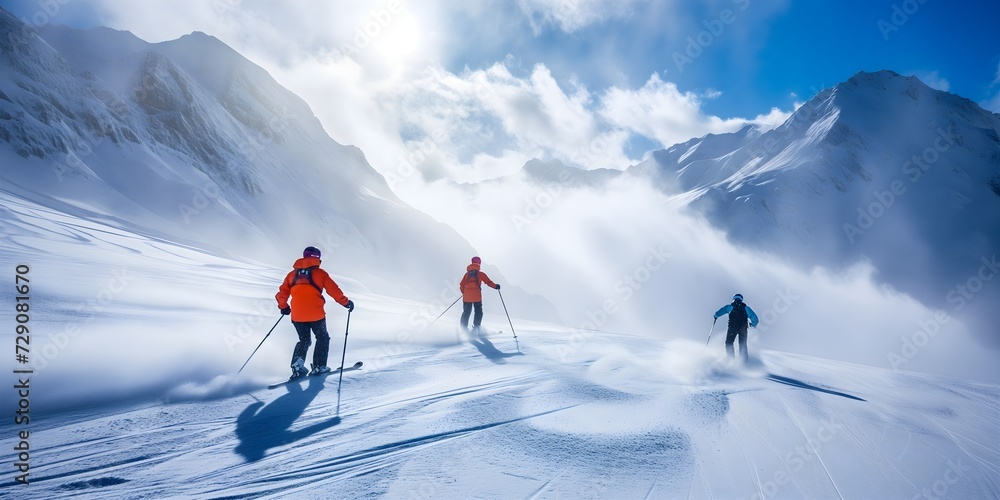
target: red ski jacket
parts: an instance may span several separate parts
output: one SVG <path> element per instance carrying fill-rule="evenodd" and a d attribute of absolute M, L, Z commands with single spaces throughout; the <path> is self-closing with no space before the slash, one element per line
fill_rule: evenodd
<path fill-rule="evenodd" d="M 480 269 L 480 265 L 474 263 L 467 266 L 467 271 L 460 282 L 460 289 L 463 298 L 463 302 L 481 302 L 482 298 L 481 283 L 485 283 L 492 288 L 497 288 L 497 285 L 484 273 Z"/>
<path fill-rule="evenodd" d="M 321 290 L 325 290 L 336 302 L 346 307 L 349 300 L 336 283 L 325 270 L 319 268 L 320 259 L 313 257 L 305 257 L 297 260 L 294 264 L 293 269 L 284 279 L 275 297 L 278 304 L 278 309 L 282 309 L 289 306 L 289 298 L 291 298 L 291 320 L 295 322 L 307 322 L 316 321 L 325 318 L 325 300 Z M 309 269 L 311 275 L 312 283 L 297 271 Z"/>

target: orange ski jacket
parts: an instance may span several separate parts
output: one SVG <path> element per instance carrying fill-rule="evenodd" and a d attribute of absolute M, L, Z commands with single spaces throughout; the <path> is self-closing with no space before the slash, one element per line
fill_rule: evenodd
<path fill-rule="evenodd" d="M 481 283 L 485 283 L 492 288 L 498 288 L 496 284 L 484 273 L 480 269 L 480 264 L 473 263 L 467 267 L 467 271 L 460 282 L 460 290 L 462 294 L 463 302 L 481 302 L 482 298 Z"/>
<path fill-rule="evenodd" d="M 325 301 L 321 289 L 326 291 L 336 302 L 346 307 L 349 300 L 336 283 L 325 270 L 319 268 L 320 259 L 313 257 L 299 258 L 294 264 L 292 271 L 285 277 L 275 297 L 278 304 L 278 309 L 282 309 L 289 306 L 289 298 L 291 298 L 291 320 L 295 322 L 307 322 L 316 321 L 325 318 Z M 312 283 L 297 271 L 310 269 Z"/>

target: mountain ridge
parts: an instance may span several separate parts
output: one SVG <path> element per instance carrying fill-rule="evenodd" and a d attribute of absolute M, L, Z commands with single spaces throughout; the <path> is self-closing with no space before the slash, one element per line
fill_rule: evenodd
<path fill-rule="evenodd" d="M 453 275 L 476 251 L 451 228 L 414 209 L 398 198 L 357 147 L 339 144 L 327 135 L 318 119 L 303 100 L 278 84 L 268 73 L 214 37 L 197 33 L 152 45 L 129 33 L 103 28 L 84 30 L 55 26 L 33 28 L 0 10 L 0 24 L 14 35 L 0 42 L 0 56 L 6 69 L 0 83 L 0 150 L 8 166 L 0 175 L 13 193 L 47 205 L 58 199 L 214 249 L 260 261 L 285 260 L 309 244 L 322 247 L 330 257 L 352 265 L 357 278 L 382 291 L 394 289 L 424 297 L 440 296 L 440 275 Z M 376 271 L 388 263 L 410 278 L 400 282 Z M 511 296 L 521 294 L 516 286 L 509 287 Z M 545 310 L 544 301 L 532 300 Z"/>
<path fill-rule="evenodd" d="M 710 142 L 708 138 L 697 141 L 684 152 L 682 145 L 665 150 L 633 168 L 726 231 L 733 241 L 783 255 L 804 266 L 843 265 L 865 259 L 873 261 L 882 281 L 935 307 L 964 315 L 945 299 L 950 288 L 974 275 L 978 262 L 1000 248 L 1000 237 L 994 229 L 1000 226 L 1000 140 L 1000 115 L 989 112 L 967 98 L 929 88 L 918 79 L 887 71 L 857 73 L 846 81 L 822 91 L 794 112 L 784 124 L 748 141 L 732 136 L 734 147 L 700 152 L 701 158 L 686 162 L 683 154 Z M 976 299 L 974 321 L 981 331 L 988 331 L 988 305 L 998 294 L 988 290 Z M 994 347 L 1000 342 L 984 337 Z"/>

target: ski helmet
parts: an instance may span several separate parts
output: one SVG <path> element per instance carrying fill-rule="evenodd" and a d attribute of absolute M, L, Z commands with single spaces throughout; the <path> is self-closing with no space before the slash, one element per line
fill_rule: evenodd
<path fill-rule="evenodd" d="M 733 296 L 733 300 L 739 301 L 742 302 L 743 300 L 743 295 L 738 293 Z"/>
<path fill-rule="evenodd" d="M 481 264 L 482 261 L 480 257 L 478 256 L 474 256 L 471 260 L 472 263 L 475 264 Z"/>
<path fill-rule="evenodd" d="M 304 249 L 303 254 L 304 258 L 310 257 L 321 258 L 321 253 L 317 247 L 309 246 Z"/>

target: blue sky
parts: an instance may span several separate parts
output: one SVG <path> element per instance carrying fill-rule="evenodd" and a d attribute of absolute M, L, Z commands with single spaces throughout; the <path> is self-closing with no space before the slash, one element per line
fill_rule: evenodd
<path fill-rule="evenodd" d="M 654 150 L 709 133 L 732 132 L 749 123 L 773 127 L 817 91 L 845 80 L 856 72 L 886 69 L 917 76 L 933 87 L 954 92 L 1000 112 L 1000 37 L 995 25 L 1000 16 L 1000 2 L 944 2 L 940 0 L 847 0 L 843 1 L 723 0 L 689 1 L 599 0 L 394 1 L 354 2 L 235 0 L 57 0 L 0 3 L 26 21 L 86 27 L 101 25 L 129 31 L 150 42 L 173 39 L 195 30 L 214 35 L 269 72 L 282 84 L 308 101 L 334 140 L 362 147 L 374 167 L 387 175 L 399 170 L 400 160 L 420 150 L 420 176 L 404 179 L 417 184 L 445 178 L 467 182 L 511 173 L 532 158 L 557 159 L 582 168 L 625 168 Z"/>
<path fill-rule="evenodd" d="M 886 69 L 931 78 L 927 81 L 949 82 L 951 91 L 980 102 L 996 94 L 995 83 L 1000 62 L 1000 2 L 884 1 L 869 0 L 803 1 L 724 0 L 712 2 L 681 2 L 681 7 L 635 1 L 628 16 L 601 21 L 567 32 L 555 22 L 536 21 L 543 25 L 541 31 L 533 34 L 526 16 L 503 23 L 508 35 L 502 42 L 462 44 L 456 36 L 457 49 L 446 62 L 453 71 L 464 65 L 480 67 L 511 53 L 526 67 L 542 62 L 561 80 L 577 75 L 595 89 L 622 83 L 632 87 L 641 86 L 654 71 L 685 89 L 717 89 L 723 94 L 705 105 L 709 112 L 748 116 L 767 111 L 771 106 L 789 107 L 793 93 L 803 98 L 846 79 L 859 70 L 872 71 Z M 680 68 L 672 56 L 678 53 L 686 56 L 691 37 L 702 53 Z M 726 8 L 734 15 L 717 36 L 709 30 Z"/>

